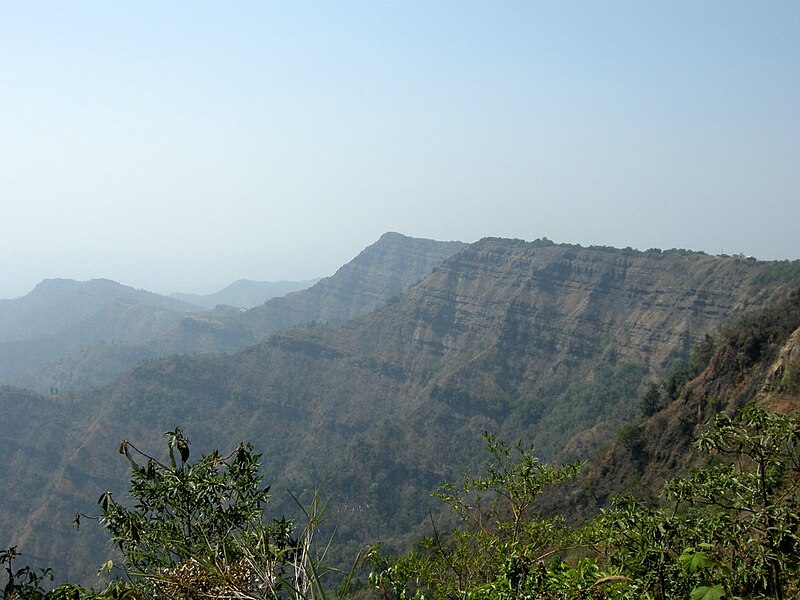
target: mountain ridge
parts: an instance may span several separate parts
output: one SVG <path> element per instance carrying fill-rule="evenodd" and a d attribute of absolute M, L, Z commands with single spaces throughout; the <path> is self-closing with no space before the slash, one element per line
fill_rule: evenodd
<path fill-rule="evenodd" d="M 264 469 L 278 489 L 292 488 L 303 502 L 322 482 L 336 511 L 339 538 L 347 549 L 372 540 L 371 535 L 399 540 L 425 519 L 430 505 L 429 493 L 441 480 L 453 480 L 483 457 L 483 431 L 533 443 L 546 461 L 559 459 L 569 440 L 593 427 L 625 423 L 649 381 L 664 375 L 672 362 L 688 355 L 691 345 L 735 315 L 778 301 L 800 285 L 800 263 L 786 265 L 679 251 L 633 251 L 486 238 L 451 255 L 403 294 L 366 314 L 338 325 L 316 325 L 284 330 L 234 355 L 169 357 L 145 361 L 110 385 L 67 398 L 74 408 L 74 433 L 65 443 L 67 456 L 51 468 L 50 512 L 24 517 L 31 528 L 52 530 L 57 541 L 38 542 L 31 532 L 18 541 L 43 560 L 63 552 L 69 517 L 97 492 L 124 486 L 126 464 L 103 461 L 102 448 L 111 453 L 121 437 L 137 440 L 141 447 L 161 447 L 160 433 L 180 425 L 193 440 L 193 453 L 249 439 L 264 455 Z M 70 545 L 76 561 L 92 561 L 93 540 Z M 20 431 L 18 445 L 36 445 Z M 275 502 L 279 512 L 288 505 Z"/>
<path fill-rule="evenodd" d="M 151 336 L 130 341 L 105 339 L 94 345 L 77 347 L 72 344 L 73 353 L 66 355 L 62 352 L 58 361 L 39 371 L 23 373 L 21 363 L 37 353 L 50 359 L 57 358 L 56 348 L 48 348 L 41 343 L 31 350 L 24 347 L 13 362 L 9 361 L 5 372 L 8 383 L 45 392 L 50 389 L 78 390 L 110 382 L 141 360 L 177 353 L 196 353 L 235 352 L 266 337 L 282 328 L 312 322 L 340 322 L 376 308 L 428 273 L 437 264 L 464 246 L 462 242 L 441 242 L 410 237 L 389 231 L 330 276 L 321 280 L 310 288 L 272 299 L 257 307 L 244 311 L 230 307 L 220 306 L 211 311 L 197 311 L 170 322 L 167 327 L 153 331 Z M 9 377 L 8 371 L 17 371 L 17 376 Z"/>
<path fill-rule="evenodd" d="M 208 294 L 198 294 L 177 292 L 169 295 L 169 297 L 196 305 L 210 310 L 219 305 L 224 305 L 248 309 L 260 305 L 273 298 L 283 296 L 296 291 L 300 291 L 308 288 L 315 284 L 320 279 L 313 279 L 302 281 L 257 281 L 246 279 L 239 279 L 216 292 Z"/>

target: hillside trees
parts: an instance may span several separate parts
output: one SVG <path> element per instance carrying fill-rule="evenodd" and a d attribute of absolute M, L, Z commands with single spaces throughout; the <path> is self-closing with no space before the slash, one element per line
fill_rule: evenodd
<path fill-rule="evenodd" d="M 796 598 L 800 592 L 800 418 L 774 414 L 750 405 L 735 415 L 718 415 L 694 444 L 709 456 L 708 466 L 669 482 L 657 498 L 618 497 L 600 516 L 581 527 L 570 526 L 564 518 L 540 515 L 536 503 L 544 490 L 576 475 L 580 465 L 551 466 L 540 463 L 531 448 L 485 436 L 489 457 L 481 474 L 468 473 L 460 485 L 443 484 L 435 495 L 454 512 L 456 528 L 445 532 L 436 524 L 413 552 L 401 557 L 384 556 L 378 546 L 370 552 L 372 585 L 391 599 L 452 598 L 498 600 L 523 598 L 574 599 L 644 599 L 691 598 L 695 600 Z M 298 532 L 291 521 L 283 518 L 266 523 L 263 517 L 269 491 L 258 474 L 260 456 L 244 443 L 225 456 L 215 451 L 190 463 L 190 442 L 178 428 L 166 433 L 168 458 L 163 462 L 124 441 L 119 450 L 132 465 L 128 501 L 117 501 L 110 492 L 100 496 L 101 521 L 124 556 L 120 574 L 125 575 L 100 593 L 67 584 L 48 592 L 43 588 L 50 572 L 20 567 L 16 547 L 0 552 L 7 581 L 0 591 L 1 600 L 91 600 L 101 596 L 119 600 L 238 598 L 325 598 L 321 571 L 311 553 L 311 540 L 322 509 L 317 499 L 307 511 L 308 525 Z"/>
<path fill-rule="evenodd" d="M 580 528 L 570 528 L 560 517 L 546 519 L 535 513 L 535 500 L 544 488 L 574 474 L 578 466 L 552 467 L 540 465 L 527 448 L 510 447 L 488 437 L 490 457 L 484 477 L 467 476 L 461 487 L 446 486 L 436 495 L 459 514 L 459 526 L 450 534 L 435 533 L 421 541 L 418 548 L 404 557 L 390 558 L 373 549 L 371 582 L 387 597 L 400 600 L 430 598 L 508 599 L 517 598 L 628 598 L 715 600 L 722 598 L 795 598 L 800 591 L 800 515 L 800 417 L 786 417 L 751 406 L 732 417 L 723 414 L 711 423 L 694 445 L 710 455 L 710 464 L 686 477 L 671 480 L 658 498 L 637 499 L 627 495 L 618 497 L 599 517 Z"/>
<path fill-rule="evenodd" d="M 373 568 L 369 581 L 388 598 L 403 600 L 428 598 L 515 598 L 538 594 L 549 597 L 568 584 L 583 589 L 602 578 L 595 562 L 582 560 L 575 570 L 551 557 L 583 545 L 580 534 L 568 527 L 561 517 L 546 518 L 536 513 L 535 502 L 545 488 L 574 476 L 579 471 L 578 463 L 555 467 L 540 463 L 531 450 L 520 443 L 511 446 L 486 433 L 486 443 L 489 456 L 482 475 L 468 473 L 460 485 L 443 484 L 434 495 L 455 511 L 460 526 L 448 533 L 439 532 L 434 525 L 434 533 L 422 539 L 417 549 L 403 557 L 393 558 L 381 554 L 379 547 L 373 548 L 370 557 Z"/>

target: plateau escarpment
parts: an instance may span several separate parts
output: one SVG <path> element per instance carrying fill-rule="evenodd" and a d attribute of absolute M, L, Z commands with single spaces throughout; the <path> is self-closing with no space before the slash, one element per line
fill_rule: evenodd
<path fill-rule="evenodd" d="M 73 335 L 69 356 L 58 345 L 42 355 L 36 366 L 42 366 L 45 355 L 50 366 L 33 373 L 20 373 L 32 368 L 28 363 L 17 361 L 8 369 L 7 380 L 11 383 L 43 392 L 53 389 L 75 391 L 110 382 L 143 359 L 178 353 L 201 353 L 236 352 L 284 328 L 309 323 L 339 323 L 378 308 L 426 275 L 444 260 L 465 246 L 462 242 L 445 242 L 407 237 L 397 233 L 387 233 L 330 277 L 324 278 L 309 288 L 276 298 L 247 311 L 221 306 L 214 310 L 186 315 L 184 311 L 177 317 L 135 338 L 117 337 L 113 344 L 110 336 L 85 339 L 82 328 Z M 180 305 L 176 300 L 164 298 L 168 302 Z"/>
<path fill-rule="evenodd" d="M 589 518 L 615 494 L 629 492 L 641 495 L 655 494 L 669 478 L 688 472 L 689 468 L 705 466 L 706 457 L 695 451 L 691 442 L 699 436 L 705 423 L 721 412 L 732 414 L 752 402 L 774 411 L 790 415 L 800 411 L 800 288 L 784 300 L 761 310 L 743 315 L 726 325 L 720 333 L 707 364 L 697 376 L 686 382 L 673 400 L 667 401 L 654 414 L 629 424 L 613 446 L 592 459 L 582 475 L 567 486 L 570 491 L 547 499 L 554 513 L 569 514 L 577 518 Z"/>
<path fill-rule="evenodd" d="M 643 252 L 486 238 L 452 255 L 406 292 L 370 313 L 338 325 L 313 325 L 281 332 L 232 356 L 175 356 L 143 363 L 113 384 L 75 397 L 75 430 L 84 432 L 79 445 L 67 448 L 54 476 L 60 477 L 58 504 L 81 508 L 105 489 L 123 489 L 125 465 L 98 460 L 115 448 L 114 438 L 135 439 L 143 447 L 161 447 L 160 433 L 181 425 L 194 442 L 193 453 L 214 447 L 228 448 L 244 438 L 264 453 L 265 473 L 276 489 L 292 488 L 303 501 L 320 483 L 330 498 L 340 544 L 356 545 L 408 534 L 427 516 L 430 492 L 440 480 L 453 480 L 483 456 L 482 431 L 533 443 L 546 460 L 563 457 L 571 439 L 582 436 L 586 453 L 604 439 L 585 435 L 587 431 L 612 431 L 639 417 L 635 404 L 649 382 L 663 378 L 673 361 L 686 357 L 692 344 L 738 313 L 779 300 L 800 284 L 800 265 L 762 262 L 681 251 Z M 70 517 L 53 511 L 26 518 L 41 531 L 55 530 L 54 520 Z M 64 542 L 57 540 L 36 550 L 66 556 Z M 95 541 L 88 541 L 76 555 L 87 557 Z"/>
<path fill-rule="evenodd" d="M 642 252 L 489 239 L 481 241 L 452 257 L 395 303 L 339 328 L 290 330 L 253 350 L 264 364 L 313 365 L 301 379 L 330 382 L 347 367 L 358 370 L 356 380 L 373 386 L 367 396 L 381 398 L 389 410 L 431 410 L 436 406 L 462 419 L 476 418 L 484 427 L 505 435 L 530 439 L 547 459 L 559 456 L 565 439 L 602 421 L 626 421 L 645 382 L 659 379 L 674 360 L 687 355 L 692 344 L 735 313 L 783 298 L 800 279 L 764 287 L 760 282 L 775 265 L 687 252 Z M 340 401 L 347 404 L 362 402 L 360 393 L 346 393 Z"/>

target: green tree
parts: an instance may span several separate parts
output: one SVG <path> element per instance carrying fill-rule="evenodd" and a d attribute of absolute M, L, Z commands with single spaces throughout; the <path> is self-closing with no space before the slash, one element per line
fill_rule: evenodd
<path fill-rule="evenodd" d="M 720 564 L 727 566 L 721 573 L 730 588 L 738 588 L 740 592 L 769 595 L 781 600 L 787 596 L 787 586 L 797 593 L 797 578 L 800 571 L 800 418 L 772 413 L 752 404 L 732 417 L 721 413 L 695 443 L 697 448 L 711 455 L 716 463 L 685 478 L 676 478 L 665 487 L 669 497 L 705 509 L 705 540 L 714 551 Z"/>
<path fill-rule="evenodd" d="M 468 473 L 460 486 L 445 484 L 434 494 L 454 511 L 461 526 L 446 535 L 434 529 L 433 535 L 423 539 L 417 549 L 402 557 L 386 557 L 376 547 L 370 554 L 372 569 L 369 581 L 388 598 L 490 598 L 545 597 L 578 598 L 592 588 L 595 595 L 603 593 L 604 586 L 614 586 L 624 579 L 603 572 L 591 558 L 578 559 L 570 565 L 554 557 L 583 545 L 582 538 L 559 517 L 546 518 L 536 512 L 535 503 L 545 488 L 576 475 L 579 468 L 578 463 L 557 467 L 541 464 L 531 451 L 520 443 L 510 445 L 486 434 L 489 457 L 483 474 L 476 476 Z"/>
<path fill-rule="evenodd" d="M 644 418 L 646 418 L 656 413 L 664 407 L 664 399 L 662 395 L 660 387 L 652 382 L 646 393 L 640 399 L 638 404 Z"/>
<path fill-rule="evenodd" d="M 118 502 L 109 491 L 98 500 L 102 513 L 100 520 L 126 558 L 122 568 L 143 595 L 191 598 L 236 594 L 257 598 L 274 596 L 285 582 L 295 581 L 306 557 L 306 547 L 295 536 L 293 523 L 284 518 L 264 524 L 264 509 L 268 499 L 269 486 L 263 486 L 259 473 L 260 457 L 249 444 L 241 444 L 226 457 L 215 451 L 189 463 L 190 444 L 180 428 L 167 432 L 169 462 L 164 463 L 123 440 L 119 450 L 131 463 L 131 480 L 128 494 L 133 501 L 131 507 Z"/>
<path fill-rule="evenodd" d="M 217 450 L 190 463 L 190 443 L 179 427 L 166 433 L 168 460 L 163 462 L 140 450 L 125 439 L 118 448 L 131 464 L 130 505 L 118 502 L 110 491 L 98 499 L 102 515 L 95 517 L 108 531 L 124 557 L 124 562 L 117 566 L 128 580 L 115 580 L 100 592 L 65 583 L 50 591 L 44 589 L 45 580 L 53 578 L 50 569 L 39 572 L 27 566 L 20 568 L 15 565 L 18 554 L 15 546 L 0 552 L 0 564 L 5 567 L 7 582 L 0 592 L 0 600 L 112 600 L 236 598 L 246 600 L 289 598 L 295 600 L 325 599 L 328 595 L 322 579 L 331 571 L 323 566 L 325 550 L 318 556 L 312 554 L 312 538 L 324 519 L 326 505 L 318 492 L 307 507 L 298 504 L 304 516 L 304 526 L 297 532 L 293 522 L 283 517 L 265 523 L 264 513 L 269 491 L 259 474 L 260 457 L 249 444 L 242 444 L 224 457 Z M 357 559 L 341 585 L 338 597 L 343 598 L 349 590 Z M 80 513 L 74 518 L 77 527 L 86 516 Z M 111 570 L 116 566 L 110 560 L 101 568 Z"/>

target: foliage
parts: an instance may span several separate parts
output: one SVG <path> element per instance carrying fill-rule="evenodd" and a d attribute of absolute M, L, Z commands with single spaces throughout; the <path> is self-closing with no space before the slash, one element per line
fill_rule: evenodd
<path fill-rule="evenodd" d="M 795 289 L 784 302 L 755 313 L 749 313 L 742 316 L 723 330 L 723 343 L 727 350 L 735 357 L 736 366 L 741 372 L 751 367 L 757 362 L 767 359 L 777 350 L 776 341 L 783 340 L 800 325 L 800 289 Z"/>
<path fill-rule="evenodd" d="M 391 598 L 456 597 L 491 597 L 516 594 L 536 581 L 543 590 L 550 579 L 540 577 L 539 564 L 556 551 L 566 550 L 576 545 L 575 537 L 561 518 L 545 518 L 535 512 L 535 501 L 546 487 L 574 476 L 580 467 L 576 464 L 556 467 L 541 464 L 531 451 L 520 443 L 511 446 L 486 433 L 486 443 L 490 458 L 482 475 L 466 474 L 461 485 L 443 484 L 435 495 L 455 512 L 462 527 L 444 536 L 434 527 L 433 535 L 423 538 L 418 549 L 403 557 L 392 559 L 382 555 L 378 546 L 369 553 L 373 571 L 370 577 L 371 583 Z"/>
<path fill-rule="evenodd" d="M 513 454 L 508 446 L 488 437 L 491 457 L 484 477 L 467 477 L 461 487 L 445 486 L 436 494 L 459 514 L 461 526 L 447 536 L 437 534 L 423 540 L 418 549 L 400 558 L 385 557 L 377 547 L 371 554 L 371 583 L 388 598 L 408 599 L 437 598 L 501 599 L 510 598 L 691 598 L 695 600 L 718 600 L 722 598 L 797 598 L 800 568 L 800 418 L 777 415 L 752 406 L 733 417 L 720 415 L 696 442 L 697 449 L 711 454 L 711 466 L 667 483 L 660 497 L 644 501 L 621 495 L 597 519 L 580 529 L 569 528 L 560 518 L 543 518 L 532 510 L 534 501 L 546 486 L 573 474 L 577 467 L 544 467 L 518 444 Z M 483 493 L 489 491 L 502 502 L 486 502 Z"/>
<path fill-rule="evenodd" d="M 45 580 L 52 580 L 52 570 L 48 568 L 37 572 L 29 566 L 15 567 L 14 562 L 19 555 L 16 545 L 4 550 L 0 550 L 0 562 L 6 573 L 7 580 L 0 593 L 0 599 L 7 600 L 14 598 L 28 598 L 33 600 L 44 598 L 47 592 L 42 587 Z"/>
<path fill-rule="evenodd" d="M 785 599 L 787 589 L 796 589 L 800 565 L 800 518 L 797 513 L 800 470 L 800 419 L 774 414 L 750 405 L 735 416 L 719 415 L 695 443 L 698 449 L 711 455 L 711 465 L 685 478 L 675 478 L 664 487 L 661 504 L 652 505 L 626 497 L 618 498 L 601 519 L 599 529 L 606 537 L 604 544 L 610 562 L 652 593 L 670 597 L 710 598 L 739 596 L 753 598 L 772 597 Z"/>
<path fill-rule="evenodd" d="M 648 417 L 656 413 L 664 407 L 664 399 L 658 385 L 654 383 L 652 383 L 645 394 L 639 401 L 639 407 L 643 417 Z"/>
<path fill-rule="evenodd" d="M 723 460 L 684 478 L 676 478 L 666 488 L 667 494 L 677 501 L 688 502 L 693 511 L 706 514 L 706 537 L 725 569 L 720 573 L 730 587 L 784 599 L 787 584 L 800 574 L 800 438 L 800 418 L 774 414 L 751 404 L 732 418 L 724 414 L 718 416 L 711 427 L 696 441 L 697 448 Z"/>
<path fill-rule="evenodd" d="M 414 550 L 403 557 L 386 556 L 378 545 L 369 552 L 370 583 L 388 599 L 459 598 L 469 600 L 614 598 L 618 600 L 684 598 L 696 600 L 796 598 L 800 592 L 800 418 L 774 414 L 750 405 L 733 416 L 719 415 L 695 442 L 696 449 L 709 454 L 709 466 L 668 482 L 659 497 L 643 500 L 621 495 L 595 520 L 577 529 L 560 517 L 539 514 L 536 503 L 548 488 L 576 475 L 580 465 L 551 466 L 543 464 L 520 442 L 512 445 L 485 434 L 488 459 L 481 474 L 467 473 L 460 484 L 442 484 L 434 495 L 451 510 L 458 526 L 443 533 L 432 518 L 432 534 L 422 539 Z M 324 518 L 326 504 L 318 493 L 303 512 L 306 525 L 297 532 L 293 522 L 284 518 L 264 524 L 264 510 L 269 494 L 259 475 L 260 456 L 243 443 L 224 458 L 216 451 L 190 463 L 189 441 L 178 428 L 167 433 L 168 461 L 161 462 L 124 441 L 119 450 L 131 463 L 130 507 L 116 501 L 109 492 L 100 497 L 101 520 L 126 558 L 122 568 L 128 580 L 116 580 L 100 592 L 66 584 L 49 591 L 44 587 L 52 573 L 19 566 L 16 546 L 0 552 L 6 578 L 0 600 L 129 600 L 233 598 L 246 599 L 325 599 L 328 595 L 324 565 L 327 547 L 315 555 L 312 542 Z M 357 556 L 337 596 L 347 596 L 357 563 Z"/>
<path fill-rule="evenodd" d="M 318 558 L 311 554 L 312 537 L 323 518 L 325 506 L 317 494 L 308 509 L 303 509 L 307 522 L 298 537 L 293 522 L 283 517 L 265 525 L 264 510 L 270 488 L 262 485 L 259 470 L 261 456 L 248 444 L 241 444 L 226 457 L 215 451 L 190 464 L 190 443 L 179 427 L 167 433 L 169 462 L 164 463 L 138 449 L 131 442 L 123 441 L 119 450 L 131 463 L 130 507 L 117 502 L 109 491 L 98 500 L 102 511 L 100 520 L 126 558 L 122 568 L 141 597 L 174 598 L 275 598 L 281 596 L 324 597 L 321 579 L 325 573 Z"/>
<path fill-rule="evenodd" d="M 708 365 L 714 352 L 716 344 L 715 340 L 710 334 L 706 333 L 702 341 L 695 345 L 692 350 L 689 363 L 690 370 L 694 376 L 700 374 Z"/>
<path fill-rule="evenodd" d="M 98 502 L 102 511 L 101 522 L 125 556 L 127 572 L 147 572 L 175 566 L 191 557 L 197 558 L 219 553 L 235 561 L 241 557 L 237 549 L 241 543 L 255 543 L 259 529 L 251 526 L 260 523 L 269 489 L 260 487 L 259 457 L 250 446 L 241 445 L 228 456 L 223 457 L 217 452 L 204 456 L 194 464 L 188 464 L 189 442 L 180 429 L 168 432 L 169 465 L 165 464 L 141 451 L 124 439 L 119 450 L 132 464 L 129 496 L 134 499 L 134 506 L 127 507 L 117 502 L 110 492 L 103 493 Z M 281 533 L 287 535 L 280 542 L 285 546 L 291 546 L 293 542 L 286 532 L 291 529 L 290 524 L 283 524 Z"/>
<path fill-rule="evenodd" d="M 131 464 L 130 506 L 117 501 L 111 492 L 103 493 L 98 501 L 102 514 L 96 518 L 77 513 L 74 524 L 79 527 L 82 519 L 99 519 L 125 558 L 120 566 L 108 560 L 98 572 L 115 570 L 126 578 L 113 580 L 104 590 L 98 591 L 67 583 L 48 591 L 44 583 L 53 579 L 51 569 L 38 571 L 30 567 L 18 567 L 16 546 L 0 552 L 0 563 L 5 569 L 7 580 L 0 593 L 0 600 L 116 600 L 237 598 L 254 600 L 284 598 L 310 600 L 327 598 L 326 579 L 333 570 L 324 566 L 329 544 L 316 553 L 311 542 L 325 518 L 326 503 L 317 492 L 308 506 L 302 506 L 294 497 L 304 517 L 304 525 L 297 531 L 294 522 L 284 517 L 264 523 L 264 511 L 270 487 L 261 486 L 260 457 L 249 444 L 241 444 L 225 457 L 216 451 L 189 463 L 190 443 L 180 428 L 167 432 L 168 461 L 162 462 L 123 439 L 119 451 Z M 349 573 L 340 578 L 339 598 L 346 596 L 353 578 L 358 556 Z"/>
<path fill-rule="evenodd" d="M 134 589 L 124 582 L 118 581 L 111 582 L 104 591 L 98 592 L 68 583 L 62 584 L 51 590 L 45 588 L 45 582 L 53 579 L 52 568 L 36 570 L 27 565 L 22 567 L 14 567 L 14 561 L 21 555 L 16 551 L 18 547 L 14 546 L 0 552 L 0 565 L 4 566 L 7 580 L 0 592 L 0 600 L 141 600 L 140 596 Z"/>
<path fill-rule="evenodd" d="M 678 396 L 685 385 L 692 379 L 698 375 L 708 366 L 715 349 L 716 343 L 713 337 L 707 333 L 702 340 L 693 347 L 688 359 L 681 358 L 674 361 L 670 366 L 667 372 L 665 387 L 668 400 L 674 400 Z"/>

